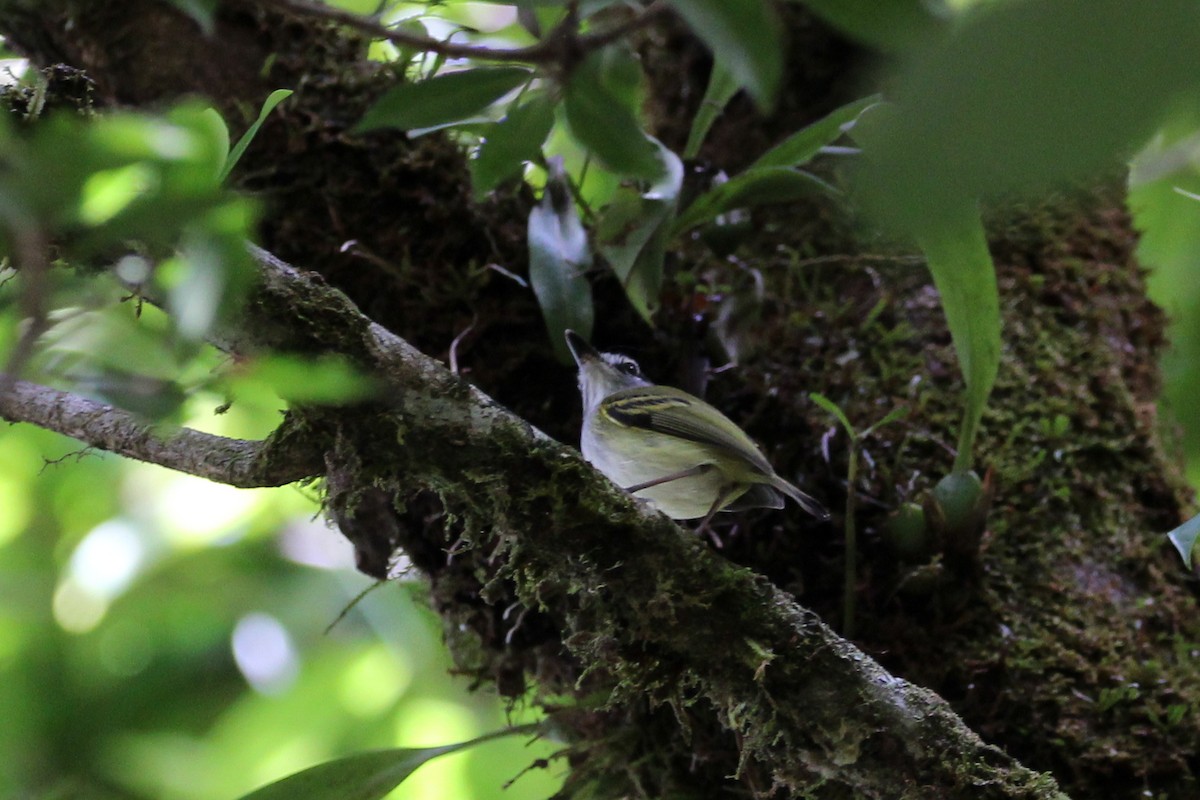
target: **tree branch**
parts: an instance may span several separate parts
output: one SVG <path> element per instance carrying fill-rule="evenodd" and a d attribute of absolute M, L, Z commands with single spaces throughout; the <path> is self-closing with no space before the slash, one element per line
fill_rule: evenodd
<path fill-rule="evenodd" d="M 21 380 L 10 380 L 5 391 L 0 392 L 0 417 L 10 422 L 27 422 L 69 436 L 94 447 L 138 460 L 156 464 L 181 472 L 242 488 L 281 486 L 321 474 L 323 466 L 319 450 L 301 437 L 287 436 L 283 427 L 265 441 L 238 440 L 204 433 L 186 428 L 169 431 L 156 428 L 129 412 L 76 395 Z"/>
<path fill-rule="evenodd" d="M 722 560 L 667 518 L 639 506 L 588 466 L 574 449 L 556 443 L 430 358 L 363 316 L 344 295 L 253 247 L 264 276 L 239 344 L 334 349 L 391 380 L 392 396 L 382 416 L 345 415 L 338 423 L 339 445 L 327 457 L 332 509 L 360 509 L 365 490 L 384 487 L 404 498 L 422 490 L 435 492 L 449 514 L 495 567 L 493 581 L 480 592 L 494 603 L 501 584 L 513 585 L 522 605 L 551 616 L 569 650 L 591 671 L 609 675 L 614 704 L 624 692 L 644 695 L 659 703 L 676 702 L 676 695 L 661 696 L 664 687 L 690 687 L 740 739 L 744 762 L 760 764 L 783 785 L 801 786 L 815 777 L 850 787 L 857 798 L 926 796 L 922 787 L 939 786 L 947 797 L 1063 799 L 1053 778 L 1030 771 L 999 750 L 985 745 L 939 697 L 893 676 L 762 577 Z M 912 775 L 910 786 L 896 786 L 897 775 Z M 436 550 L 443 571 L 447 570 L 445 552 Z"/>
<path fill-rule="evenodd" d="M 42 425 L 107 450 L 237 486 L 277 485 L 324 472 L 328 479 L 328 505 L 358 548 L 386 528 L 385 543 L 406 535 L 396 509 L 417 492 L 433 492 L 475 547 L 458 556 L 473 576 L 481 562 L 465 563 L 471 551 L 484 552 L 492 576 L 475 597 L 483 603 L 510 605 L 514 591 L 521 605 L 549 618 L 589 679 L 608 687 L 613 706 L 634 695 L 657 705 L 678 704 L 679 714 L 697 714 L 702 706 L 739 739 L 743 765 L 766 771 L 779 786 L 804 787 L 816 781 L 839 785 L 861 798 L 925 797 L 931 785 L 945 797 L 1045 800 L 1065 798 L 1051 777 L 1028 770 L 998 749 L 985 745 L 938 696 L 895 677 L 761 576 L 721 559 L 670 520 L 635 503 L 584 462 L 576 451 L 552 440 L 363 315 L 344 294 L 253 247 L 262 277 L 242 316 L 220 342 L 242 352 L 265 348 L 340 353 L 389 382 L 389 400 L 383 408 L 299 409 L 293 430 L 286 426 L 265 442 L 245 442 L 184 430 L 163 436 L 125 411 L 19 380 L 0 400 L 0 417 Z M 443 571 L 450 572 L 444 552 L 434 544 Z M 429 548 L 430 542 L 411 537 L 407 546 Z M 518 623 L 500 639 L 509 646 Z"/>
<path fill-rule="evenodd" d="M 562 60 L 564 52 L 586 53 L 609 44 L 646 24 L 669 8 L 665 0 L 657 0 L 635 14 L 627 21 L 600 32 L 580 35 L 571 27 L 559 27 L 536 44 L 521 48 L 499 49 L 484 46 L 456 44 L 388 27 L 369 17 L 308 0 L 261 0 L 262 4 L 297 14 L 339 22 L 369 36 L 390 41 L 396 44 L 448 57 L 524 63 L 547 63 Z"/>

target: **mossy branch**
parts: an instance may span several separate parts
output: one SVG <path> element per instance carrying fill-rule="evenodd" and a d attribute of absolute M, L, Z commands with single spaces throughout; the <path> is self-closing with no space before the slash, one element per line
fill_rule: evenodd
<path fill-rule="evenodd" d="M 760 575 L 722 560 L 667 518 L 635 504 L 582 461 L 577 452 L 549 438 L 366 317 L 339 291 L 254 247 L 262 278 L 239 322 L 225 332 L 219 344 L 241 352 L 273 348 L 302 352 L 335 351 L 384 379 L 390 388 L 386 402 L 376 407 L 295 411 L 295 430 L 310 429 L 323 452 L 332 506 L 352 538 L 371 533 L 414 491 L 433 491 L 467 537 L 499 566 L 493 579 L 510 584 L 522 604 L 552 619 L 568 649 L 590 672 L 608 677 L 612 702 L 640 696 L 657 705 L 688 694 L 691 713 L 712 713 L 741 743 L 743 763 L 765 771 L 783 786 L 800 787 L 819 781 L 846 786 L 858 798 L 926 797 L 934 786 L 940 796 L 983 798 L 1063 798 L 1052 778 L 1029 770 L 979 739 L 940 697 L 893 676 Z M 120 453 L 180 468 L 148 438 L 109 443 Z M 373 508 L 371 531 L 356 531 L 354 521 L 382 486 L 387 494 Z M 112 423 L 121 412 L 92 409 Z M 205 476 L 220 480 L 222 471 L 213 464 Z M 107 440 L 92 436 L 87 441 L 103 448 Z"/>

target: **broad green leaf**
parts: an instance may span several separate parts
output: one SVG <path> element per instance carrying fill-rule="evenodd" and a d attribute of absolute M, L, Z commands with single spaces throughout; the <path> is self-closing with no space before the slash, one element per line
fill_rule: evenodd
<path fill-rule="evenodd" d="M 574 138 L 595 154 L 607 167 L 618 174 L 650 180 L 660 178 L 661 165 L 657 155 L 657 147 L 644 133 L 634 110 L 623 98 L 629 88 L 604 71 L 605 59 L 602 53 L 593 53 L 576 69 L 566 88 L 564 107 L 569 127 Z"/>
<path fill-rule="evenodd" d="M 191 142 L 190 152 L 185 156 L 177 157 L 172 154 L 166 155 L 163 159 L 171 168 L 166 178 L 176 185 L 165 187 L 169 190 L 185 190 L 191 192 L 212 192 L 219 189 L 218 176 L 228 154 L 228 130 L 226 124 L 217 122 L 210 113 L 210 107 L 193 102 L 179 105 L 166 112 L 165 119 L 175 127 L 177 136 L 182 132 Z M 165 150 L 171 150 L 168 143 Z"/>
<path fill-rule="evenodd" d="M 686 160 L 696 156 L 712 125 L 722 112 L 739 87 L 731 72 L 718 60 L 714 60 L 705 95 L 693 121 L 683 155 Z"/>
<path fill-rule="evenodd" d="M 679 235 L 726 212 L 736 209 L 758 205 L 789 202 L 819 193 L 837 194 L 837 190 L 813 175 L 787 167 L 762 167 L 751 169 L 713 188 L 701 195 L 681 214 L 672 227 L 672 236 Z"/>
<path fill-rule="evenodd" d="M 800 0 L 803 4 L 832 25 L 854 38 L 883 51 L 896 51 L 908 49 L 934 35 L 942 28 L 951 16 L 951 11 L 942 0 Z"/>
<path fill-rule="evenodd" d="M 157 176 L 156 172 L 147 162 L 136 162 L 124 167 L 97 171 L 87 178 L 82 187 L 78 214 L 80 221 L 89 226 L 98 226 L 111 220 L 132 203 L 143 196 L 151 189 Z"/>
<path fill-rule="evenodd" d="M 978 210 L 974 203 L 962 203 L 953 213 L 945 212 L 916 235 L 941 298 L 943 308 L 966 385 L 965 406 L 954 467 L 955 474 L 970 470 L 974 439 L 998 370 L 1001 341 L 999 301 L 995 270 Z"/>
<path fill-rule="evenodd" d="M 893 91 L 896 112 L 881 126 L 868 161 L 861 200 L 878 219 L 910 229 L 921 220 L 953 208 L 960 198 L 1041 192 L 1073 179 L 1120 167 L 1178 105 L 1195 105 L 1200 93 L 1200 5 L 1191 0 L 1164 0 L 1148 4 L 1116 0 L 1019 1 L 975 5 L 962 14 L 948 36 L 912 52 Z"/>
<path fill-rule="evenodd" d="M 1180 423 L 1184 449 L 1193 483 L 1200 483 L 1200 405 L 1194 400 L 1200 393 L 1200 282 L 1195 277 L 1200 274 L 1200 204 L 1193 196 L 1200 191 L 1200 135 L 1193 134 L 1172 142 L 1157 141 L 1135 160 L 1131 172 L 1128 202 L 1139 237 L 1137 254 L 1139 262 L 1149 268 L 1146 278 L 1148 296 L 1164 309 L 1170 321 L 1170 348 L 1162 354 L 1161 363 L 1164 379 L 1162 410 Z"/>
<path fill-rule="evenodd" d="M 1200 536 L 1200 514 L 1190 519 L 1172 531 L 1168 535 L 1171 542 L 1176 548 L 1187 567 L 1191 570 L 1193 563 L 1193 553 L 1197 540 Z"/>
<path fill-rule="evenodd" d="M 243 796 L 240 800 L 381 800 L 424 764 L 436 757 L 456 752 L 481 743 L 507 735 L 531 733 L 535 726 L 524 726 L 495 732 L 469 741 L 439 747 L 423 748 L 400 748 L 365 752 L 321 764 L 292 775 Z"/>
<path fill-rule="evenodd" d="M 425 51 L 419 47 L 414 45 L 396 44 L 394 57 L 389 54 L 381 54 L 378 60 L 387 61 L 393 61 L 398 64 L 409 64 L 419 55 L 424 55 Z M 400 21 L 393 26 L 394 30 L 421 38 L 431 38 L 429 31 L 421 19 L 413 17 Z"/>
<path fill-rule="evenodd" d="M 605 208 L 596 232 L 598 249 L 613 269 L 633 306 L 648 323 L 657 309 L 663 278 L 663 267 L 670 223 L 674 218 L 683 178 L 683 164 L 675 154 L 658 144 L 665 177 L 641 194 L 628 187 L 622 188 L 612 203 Z"/>
<path fill-rule="evenodd" d="M 264 102 L 257 118 L 230 151 L 223 168 L 220 177 L 221 182 L 224 182 L 254 138 L 269 114 L 278 104 L 293 94 L 292 90 L 279 89 L 272 92 Z"/>
<path fill-rule="evenodd" d="M 42 336 L 39 343 L 45 369 L 56 374 L 101 373 L 136 368 L 140 375 L 152 380 L 167 381 L 177 377 L 181 368 L 179 355 L 160 325 L 148 324 L 145 319 L 135 318 L 130 307 L 122 305 L 92 312 L 69 307 L 50 317 L 54 323 Z"/>
<path fill-rule="evenodd" d="M 531 211 L 528 223 L 528 242 L 530 257 L 530 282 L 537 298 L 558 358 L 565 363 L 574 363 L 562 334 L 565 329 L 572 329 L 589 339 L 592 329 L 594 314 L 591 286 L 584 272 L 591 265 L 592 257 L 586 233 L 578 214 L 559 158 L 550 162 L 551 168 L 541 202 Z"/>
<path fill-rule="evenodd" d="M 422 81 L 402 84 L 387 91 L 366 113 L 355 130 L 361 132 L 387 127 L 403 129 L 426 128 L 472 117 L 506 94 L 529 80 L 533 75 L 528 69 L 517 67 L 485 67 L 440 75 Z"/>
<path fill-rule="evenodd" d="M 538 94 L 510 111 L 505 118 L 486 128 L 483 133 L 484 139 L 475 158 L 470 163 L 474 191 L 478 197 L 490 191 L 504 180 L 520 172 L 525 161 L 537 160 L 554 121 L 554 100 L 543 94 Z"/>
<path fill-rule="evenodd" d="M 363 373 L 342 357 L 331 355 L 314 358 L 286 355 L 272 355 L 257 359 L 246 365 L 241 365 L 228 380 L 229 391 L 236 395 L 243 389 L 258 384 L 291 403 L 331 405 L 351 403 L 367 399 L 374 395 L 379 387 L 378 381 Z"/>
<path fill-rule="evenodd" d="M 783 26 L 767 0 L 672 0 L 671 4 L 693 30 L 711 49 L 716 60 L 726 65 L 739 85 L 746 88 L 761 109 L 770 109 L 774 105 L 783 71 Z"/>
<path fill-rule="evenodd" d="M 873 95 L 843 106 L 821 119 L 793 134 L 759 158 L 751 167 L 785 166 L 800 167 L 807 163 L 820 152 L 822 148 L 834 142 L 852 126 L 864 110 L 880 101 L 880 96 Z"/>
<path fill-rule="evenodd" d="M 230 134 L 227 124 L 219 112 L 214 108 L 209 107 L 203 110 L 205 115 L 211 123 L 214 138 L 218 141 L 221 149 L 225 156 L 221 163 L 217 165 L 218 169 L 216 175 L 219 182 L 223 183 L 227 174 L 228 162 L 228 155 L 231 149 Z"/>
<path fill-rule="evenodd" d="M 180 233 L 177 254 L 161 262 L 154 275 L 154 282 L 165 296 L 176 332 L 186 339 L 197 341 L 205 336 L 217 320 L 228 317 L 245 297 L 245 289 L 252 280 L 255 271 L 245 246 L 245 234 L 254 216 L 244 203 L 229 202 L 197 214 L 187 227 Z"/>

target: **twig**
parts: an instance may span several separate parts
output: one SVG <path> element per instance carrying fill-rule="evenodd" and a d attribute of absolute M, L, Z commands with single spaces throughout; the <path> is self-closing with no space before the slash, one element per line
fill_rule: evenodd
<path fill-rule="evenodd" d="M 656 0 L 624 22 L 602 31 L 578 36 L 573 27 L 559 26 L 536 44 L 520 48 L 500 49 L 477 45 L 458 44 L 387 27 L 372 18 L 309 0 L 259 0 L 265 5 L 300 15 L 326 19 L 338 22 L 373 37 L 387 40 L 399 45 L 454 58 L 466 58 L 505 62 L 546 63 L 562 60 L 567 52 L 586 53 L 609 44 L 645 25 L 668 8 L 666 0 Z"/>
<path fill-rule="evenodd" d="M 324 471 L 318 439 L 310 435 L 288 439 L 281 434 L 262 441 L 231 439 L 185 428 L 160 430 L 130 412 L 69 393 L 14 378 L 8 374 L 8 388 L 0 396 L 0 418 L 12 422 L 27 422 L 69 436 L 96 448 L 241 488 L 279 486 L 319 475 Z"/>

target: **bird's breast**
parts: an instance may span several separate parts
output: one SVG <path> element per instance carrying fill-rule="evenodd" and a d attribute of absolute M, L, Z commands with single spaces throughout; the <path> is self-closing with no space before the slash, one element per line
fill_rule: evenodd
<path fill-rule="evenodd" d="M 744 491 L 746 486 L 730 479 L 712 447 L 654 431 L 607 424 L 585 425 L 581 448 L 584 457 L 609 479 L 624 489 L 706 465 L 712 468 L 699 474 L 678 479 L 637 491 L 634 496 L 651 502 L 673 519 L 692 519 L 705 516 L 721 493 L 738 486 L 725 500 L 731 501 Z"/>

